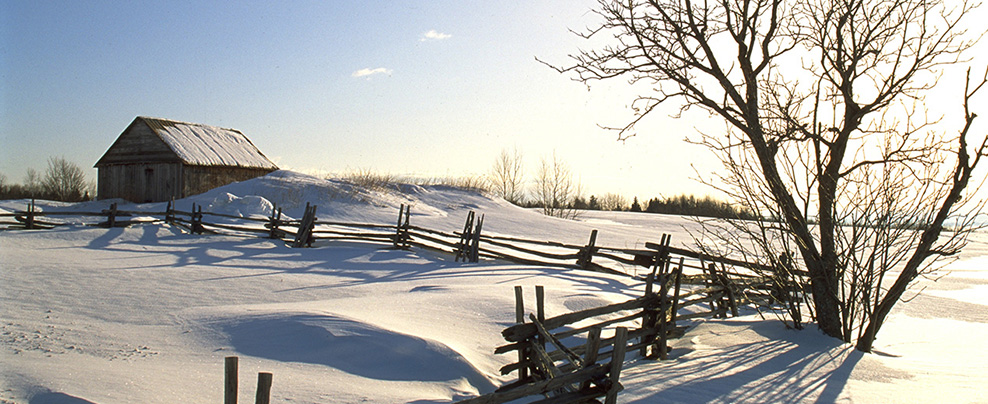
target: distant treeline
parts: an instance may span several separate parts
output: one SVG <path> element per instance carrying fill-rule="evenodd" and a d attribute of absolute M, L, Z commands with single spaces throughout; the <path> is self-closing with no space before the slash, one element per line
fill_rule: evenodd
<path fill-rule="evenodd" d="M 699 197 L 692 195 L 679 195 L 667 198 L 653 198 L 647 201 L 644 205 L 635 197 L 630 205 L 623 203 L 612 194 L 608 194 L 601 198 L 592 195 L 588 198 L 576 197 L 568 208 L 578 210 L 621 211 L 668 214 L 720 218 L 750 220 L 757 219 L 756 215 L 745 209 L 724 201 L 717 200 L 709 196 Z M 527 200 L 519 205 L 529 208 L 541 208 L 537 201 Z"/>
<path fill-rule="evenodd" d="M 647 202 L 643 211 L 650 213 L 655 213 L 685 215 L 721 218 L 749 220 L 758 218 L 752 212 L 732 204 L 714 199 L 709 196 L 698 198 L 692 195 L 680 195 L 669 198 L 653 198 Z"/>

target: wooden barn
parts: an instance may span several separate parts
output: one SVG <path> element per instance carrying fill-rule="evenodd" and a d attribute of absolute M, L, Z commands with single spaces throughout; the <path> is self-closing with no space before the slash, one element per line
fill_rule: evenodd
<path fill-rule="evenodd" d="M 137 117 L 120 135 L 95 165 L 98 170 L 97 199 L 121 198 L 134 202 L 157 202 L 181 198 L 201 193 L 220 186 L 265 175 L 279 168 L 260 152 L 244 134 L 237 130 L 149 117 Z"/>

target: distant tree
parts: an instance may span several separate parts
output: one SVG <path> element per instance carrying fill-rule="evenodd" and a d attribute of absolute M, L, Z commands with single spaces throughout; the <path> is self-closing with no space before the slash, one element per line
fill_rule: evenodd
<path fill-rule="evenodd" d="M 48 162 L 48 166 L 41 182 L 41 187 L 46 197 L 50 198 L 54 200 L 72 202 L 84 200 L 87 190 L 87 185 L 85 175 L 80 167 L 62 157 L 51 157 Z"/>
<path fill-rule="evenodd" d="M 41 177 L 39 173 L 33 168 L 28 168 L 26 172 L 24 187 L 24 191 L 27 195 L 25 196 L 33 198 L 40 197 L 42 192 Z"/>
<path fill-rule="evenodd" d="M 502 149 L 488 175 L 488 180 L 494 193 L 508 201 L 515 204 L 519 204 L 524 197 L 523 184 L 524 186 L 523 156 L 516 147 L 511 153 L 506 149 Z"/>
<path fill-rule="evenodd" d="M 585 199 L 581 196 L 576 196 L 573 200 L 571 206 L 573 209 L 582 210 L 588 210 L 589 206 L 589 204 L 586 199 Z"/>
<path fill-rule="evenodd" d="M 632 212 L 642 212 L 642 208 L 637 198 L 638 197 L 634 197 L 633 201 L 629 210 Z"/>
<path fill-rule="evenodd" d="M 607 193 L 602 195 L 599 201 L 601 210 L 610 211 L 622 211 L 627 209 L 628 205 L 627 199 L 623 196 L 615 193 Z"/>
<path fill-rule="evenodd" d="M 596 197 L 593 195 L 591 195 L 588 204 L 588 210 L 600 210 L 602 209 L 600 204 Z"/>
<path fill-rule="evenodd" d="M 543 158 L 536 174 L 536 182 L 532 193 L 545 215 L 566 218 L 576 218 L 577 212 L 571 208 L 573 200 L 579 195 L 580 185 L 573 180 L 572 173 L 568 165 L 553 152 L 552 156 Z"/>

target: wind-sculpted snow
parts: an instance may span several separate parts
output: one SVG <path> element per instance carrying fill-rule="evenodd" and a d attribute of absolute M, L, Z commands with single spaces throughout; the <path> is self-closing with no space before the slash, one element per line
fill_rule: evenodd
<path fill-rule="evenodd" d="M 643 283 L 628 277 L 483 260 L 475 264 L 456 262 L 451 255 L 421 250 L 392 250 L 381 244 L 321 241 L 312 248 L 289 248 L 283 241 L 222 235 L 191 235 L 178 228 L 160 223 L 110 229 L 68 225 L 50 230 L 0 231 L 0 403 L 190 403 L 222 401 L 223 357 L 240 356 L 240 401 L 252 396 L 257 372 L 273 372 L 273 402 L 320 403 L 438 403 L 483 394 L 515 377 L 499 375 L 498 368 L 517 359 L 514 355 L 493 355 L 494 348 L 505 343 L 499 332 L 514 322 L 514 285 L 523 286 L 528 310 L 533 311 L 534 285 L 545 285 L 547 316 L 614 303 L 641 296 Z M 984 294 L 988 279 L 988 234 L 978 233 L 941 281 L 920 281 L 925 294 L 897 305 L 878 338 L 875 355 L 864 355 L 823 335 L 811 324 L 803 331 L 788 330 L 770 313 L 747 312 L 737 319 L 694 321 L 684 338 L 672 342 L 672 360 L 658 363 L 630 355 L 622 373 L 621 403 L 672 402 L 983 402 L 984 375 L 988 373 L 988 322 Z M 412 224 L 449 232 L 461 230 L 468 210 L 485 216 L 484 233 L 584 244 L 592 229 L 599 229 L 598 245 L 639 248 L 669 232 L 674 244 L 689 245 L 692 222 L 680 217 L 622 212 L 588 212 L 579 220 L 560 220 L 475 192 L 439 186 L 403 185 L 373 190 L 286 171 L 281 171 L 177 201 L 179 211 L 200 203 L 205 211 L 246 216 L 267 216 L 276 205 L 293 217 L 301 214 L 306 202 L 317 204 L 319 220 L 394 224 L 400 204 L 412 205 Z M 71 204 L 37 201 L 41 210 L 98 211 L 117 201 L 121 210 L 163 211 L 166 204 L 131 204 L 118 200 Z M 4 211 L 23 210 L 28 201 L 0 201 Z"/>
<path fill-rule="evenodd" d="M 395 381 L 448 381 L 464 378 L 480 391 L 492 391 L 495 387 L 487 378 L 456 352 L 438 342 L 384 329 L 373 325 L 333 315 L 296 313 L 274 313 L 274 314 L 239 317 L 216 321 L 213 325 L 229 336 L 229 342 L 237 352 L 261 358 L 286 362 L 298 362 L 328 366 L 355 375 L 371 379 Z"/>

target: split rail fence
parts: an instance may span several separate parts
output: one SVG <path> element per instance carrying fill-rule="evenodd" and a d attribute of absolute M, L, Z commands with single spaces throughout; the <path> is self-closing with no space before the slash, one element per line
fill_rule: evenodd
<path fill-rule="evenodd" d="M 674 262 L 679 258 L 685 271 L 683 275 L 689 282 L 704 274 L 716 274 L 738 289 L 736 299 L 740 303 L 771 304 L 795 300 L 800 292 L 797 286 L 806 273 L 773 266 L 714 256 L 671 246 L 666 235 L 660 243 L 644 243 L 644 249 L 607 247 L 597 244 L 597 229 L 590 232 L 587 244 L 581 245 L 487 234 L 483 234 L 484 216 L 469 211 L 462 230 L 449 232 L 431 229 L 411 224 L 411 206 L 401 205 L 397 221 L 391 224 L 341 222 L 318 219 L 316 206 L 308 204 L 299 220 L 283 217 L 282 208 L 274 207 L 270 216 L 243 216 L 204 211 L 202 206 L 193 203 L 189 211 L 178 210 L 174 201 L 169 203 L 164 211 L 144 211 L 120 210 L 114 202 L 108 209 L 86 212 L 40 211 L 32 201 L 24 210 L 0 214 L 0 229 L 47 229 L 68 224 L 79 224 L 104 227 L 122 227 L 136 224 L 162 222 L 181 227 L 193 234 L 215 234 L 282 239 L 294 247 L 311 247 L 316 241 L 354 241 L 386 244 L 396 249 L 422 248 L 452 253 L 457 261 L 477 262 L 482 258 L 496 259 L 522 264 L 580 269 L 624 276 L 637 276 L 636 267 L 653 268 L 658 262 Z"/>
<path fill-rule="evenodd" d="M 627 301 L 546 318 L 544 288 L 535 286 L 536 313 L 529 313 L 526 320 L 522 286 L 515 286 L 516 324 L 503 330 L 502 335 L 508 344 L 495 348 L 495 354 L 516 353 L 518 360 L 500 368 L 501 375 L 517 372 L 517 380 L 501 387 L 492 393 L 462 401 L 469 404 L 489 404 L 506 402 L 529 396 L 542 395 L 547 397 L 538 403 L 567 403 L 585 402 L 604 396 L 604 403 L 614 403 L 618 392 L 623 389 L 619 380 L 626 352 L 637 352 L 644 358 L 664 360 L 669 358 L 669 340 L 683 336 L 686 328 L 676 322 L 703 317 L 719 317 L 736 316 L 746 284 L 734 282 L 714 264 L 707 266 L 705 272 L 693 275 L 683 275 L 687 268 L 684 257 L 673 258 L 674 249 L 668 245 L 670 237 L 665 236 L 652 252 L 652 268 L 646 278 L 644 296 Z"/>
<path fill-rule="evenodd" d="M 647 267 L 645 295 L 629 301 L 546 318 L 543 287 L 536 287 L 536 311 L 526 318 L 521 286 L 515 287 L 516 324 L 501 332 L 508 344 L 494 349 L 497 354 L 516 352 L 518 360 L 501 368 L 501 374 L 518 373 L 518 379 L 489 394 L 463 401 L 467 403 L 499 403 L 533 395 L 546 395 L 543 403 L 581 402 L 601 397 L 612 404 L 621 388 L 619 377 L 626 352 L 637 352 L 645 358 L 668 359 L 668 340 L 682 336 L 686 328 L 677 324 L 695 318 L 737 316 L 739 305 L 785 305 L 800 301 L 803 272 L 710 255 L 671 246 L 669 235 L 663 235 L 659 243 L 644 243 L 644 249 L 615 248 L 597 245 L 597 230 L 592 230 L 586 245 L 483 234 L 484 216 L 469 211 L 461 231 L 445 232 L 412 225 L 410 206 L 401 205 L 396 224 L 348 223 L 318 219 L 316 206 L 307 204 L 301 219 L 284 219 L 281 208 L 275 207 L 269 217 L 246 217 L 205 211 L 194 203 L 190 211 L 177 210 L 173 201 L 164 212 L 118 210 L 116 204 L 98 212 L 42 212 L 32 202 L 22 211 L 0 214 L 0 225 L 10 229 L 46 229 L 69 223 L 55 218 L 77 217 L 76 223 L 110 228 L 142 223 L 163 222 L 183 228 L 193 234 L 213 233 L 284 240 L 293 247 L 309 247 L 321 240 L 345 240 L 386 244 L 395 249 L 424 248 L 452 253 L 457 261 L 477 262 L 484 257 L 531 265 L 565 267 L 634 277 L 628 268 Z"/>

